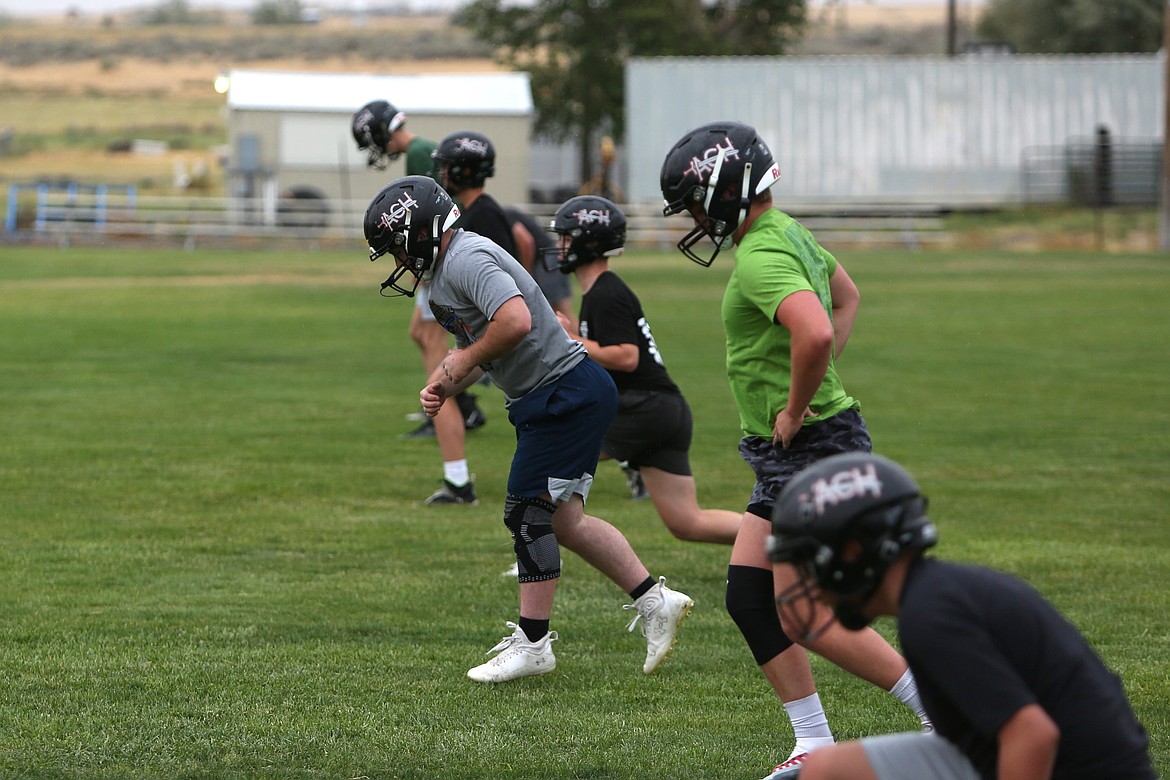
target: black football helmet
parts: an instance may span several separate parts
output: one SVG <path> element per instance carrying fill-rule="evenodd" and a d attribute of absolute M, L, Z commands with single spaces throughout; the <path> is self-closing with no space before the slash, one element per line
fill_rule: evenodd
<path fill-rule="evenodd" d="M 761 140 L 753 127 L 733 120 L 706 124 L 685 134 L 666 155 L 660 175 L 665 217 L 689 211 L 693 204 L 702 208 L 695 226 L 676 246 L 684 255 L 703 266 L 710 266 L 726 241 L 745 218 L 753 197 L 765 191 L 780 178 L 780 171 L 767 145 Z M 692 249 L 705 236 L 711 239 L 715 248 L 705 260 Z"/>
<path fill-rule="evenodd" d="M 456 224 L 461 211 L 448 194 L 431 178 L 424 176 L 406 176 L 392 182 L 381 190 L 370 203 L 364 219 L 364 230 L 371 262 L 399 248 L 405 260 L 396 256 L 396 268 L 381 285 L 382 295 L 388 286 L 398 295 L 412 297 L 420 281 L 429 278 L 438 257 L 443 233 Z M 400 285 L 398 280 L 409 271 L 413 278 L 413 284 L 409 286 Z"/>
<path fill-rule="evenodd" d="M 433 153 L 431 176 L 442 183 L 445 189 L 453 195 L 465 189 L 483 186 L 486 178 L 493 176 L 496 153 L 492 142 L 483 134 L 472 131 L 458 131 L 443 138 Z"/>
<path fill-rule="evenodd" d="M 887 458 L 869 453 L 847 453 L 823 459 L 798 474 L 782 490 L 774 508 L 772 534 L 768 541 L 768 555 L 773 562 L 794 564 L 803 577 L 778 595 L 778 605 L 809 640 L 818 636 L 831 624 L 811 625 L 815 613 L 812 602 L 818 590 L 833 596 L 835 617 L 846 629 L 861 630 L 871 621 L 862 614 L 862 606 L 876 591 L 890 565 L 905 552 L 923 550 L 938 543 L 936 526 L 925 514 L 927 502 L 913 478 L 902 467 Z"/>
<path fill-rule="evenodd" d="M 392 133 L 406 121 L 406 115 L 387 101 L 379 100 L 368 103 L 355 113 L 352 120 L 352 134 L 359 149 L 368 151 L 367 165 L 378 170 L 384 170 L 388 162 L 398 158 L 399 153 L 387 153 L 386 148 Z"/>
<path fill-rule="evenodd" d="M 619 255 L 625 244 L 627 219 L 621 209 L 611 201 L 601 196 L 577 196 L 567 201 L 555 212 L 547 231 L 570 239 L 566 247 L 563 241 L 543 251 L 544 266 L 548 271 L 559 270 L 565 274 L 604 255 L 609 256 Z"/>

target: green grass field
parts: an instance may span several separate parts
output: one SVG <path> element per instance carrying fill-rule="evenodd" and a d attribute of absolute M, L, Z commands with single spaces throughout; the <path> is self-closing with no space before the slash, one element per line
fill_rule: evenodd
<path fill-rule="evenodd" d="M 441 476 L 434 443 L 398 441 L 416 404 L 422 370 L 405 331 L 412 303 L 377 297 L 382 277 L 356 245 L 351 253 L 286 254 L 4 247 L 0 264 L 0 777 L 149 778 L 756 778 L 791 749 L 791 730 L 722 605 L 727 549 L 674 541 L 645 502 L 629 502 L 619 469 L 603 463 L 590 508 L 623 528 L 647 563 L 698 602 L 669 663 L 653 678 L 640 674 L 645 642 L 626 631 L 625 595 L 569 553 L 553 622 L 561 637 L 555 674 L 490 689 L 463 677 L 516 617 L 515 582 L 498 576 L 510 561 L 510 541 L 501 521 L 503 486 L 514 437 L 494 388 L 480 391 L 490 423 L 468 439 L 482 501 L 478 507 L 440 510 L 419 505 Z M 1012 570 L 1038 586 L 1078 625 L 1122 678 L 1148 731 L 1158 772 L 1170 777 L 1170 522 L 1170 315 L 1170 264 L 1157 255 L 954 254 L 846 253 L 841 258 L 863 292 L 862 312 L 840 367 L 850 391 L 860 398 L 878 450 L 906 463 L 929 494 L 942 537 L 939 555 Z M 642 297 L 663 355 L 696 412 L 694 466 L 704 504 L 742 510 L 752 479 L 736 452 L 737 422 L 725 381 L 718 304 L 730 259 L 705 271 L 676 254 L 634 253 L 617 266 Z M 821 694 L 839 739 L 912 728 L 917 721 L 888 697 L 814 658 Z"/>

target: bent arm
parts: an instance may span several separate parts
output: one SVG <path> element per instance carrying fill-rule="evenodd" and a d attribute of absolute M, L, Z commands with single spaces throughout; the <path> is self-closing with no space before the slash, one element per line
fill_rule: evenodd
<path fill-rule="evenodd" d="M 583 345 L 591 358 L 607 370 L 630 373 L 637 369 L 640 359 L 640 351 L 638 345 L 629 343 L 602 345 L 597 341 L 585 338 L 573 330 L 571 325 L 566 317 L 558 315 L 559 320 L 569 336 Z"/>
<path fill-rule="evenodd" d="M 999 749 L 997 773 L 998 780 L 1047 780 L 1051 777 L 1060 738 L 1059 728 L 1039 704 L 1031 704 L 1022 708 L 1001 727 L 997 735 Z"/>
<path fill-rule="evenodd" d="M 839 263 L 835 272 L 828 282 L 832 300 L 834 343 L 834 357 L 839 357 L 850 337 L 860 302 L 860 292 L 843 267 Z"/>
<path fill-rule="evenodd" d="M 465 387 L 471 383 L 468 379 L 478 368 L 512 351 L 529 333 L 532 327 L 531 314 L 522 295 L 515 295 L 497 308 L 481 337 L 466 347 L 450 351 L 439 366 L 436 376 L 450 396 L 450 390 L 457 387 Z"/>
<path fill-rule="evenodd" d="M 799 420 L 813 399 L 823 380 L 828 367 L 834 336 L 833 326 L 817 295 L 810 291 L 799 291 L 786 297 L 780 304 L 775 315 L 776 322 L 787 329 L 791 335 L 791 385 L 786 411 Z"/>
<path fill-rule="evenodd" d="M 537 260 L 535 239 L 525 225 L 518 221 L 512 225 L 511 231 L 517 254 L 516 258 L 527 271 L 532 275 Z"/>

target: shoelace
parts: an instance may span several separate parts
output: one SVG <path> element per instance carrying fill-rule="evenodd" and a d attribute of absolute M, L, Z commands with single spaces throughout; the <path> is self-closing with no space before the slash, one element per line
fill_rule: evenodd
<path fill-rule="evenodd" d="M 783 769 L 789 769 L 800 765 L 808 758 L 808 752 L 795 755 L 775 767 L 772 773 L 774 773 Z"/>
<path fill-rule="evenodd" d="M 628 632 L 633 632 L 635 627 L 643 617 L 641 612 L 637 611 L 632 621 L 628 624 L 627 629 Z M 623 610 L 637 610 L 637 605 L 633 604 L 626 605 L 623 605 Z M 644 623 L 641 628 L 644 637 L 646 634 L 646 627 Z"/>
<path fill-rule="evenodd" d="M 495 646 L 484 654 L 487 655 L 508 649 L 513 644 L 519 640 L 519 636 L 515 632 L 519 631 L 519 626 L 511 621 L 506 621 L 506 627 L 513 629 L 514 633 L 505 637 Z"/>
<path fill-rule="evenodd" d="M 643 614 L 636 603 L 634 604 L 623 605 L 623 610 L 639 610 L 627 627 L 627 632 L 632 632 L 634 628 L 642 618 L 648 616 Z M 660 587 L 665 588 L 665 576 L 660 576 L 659 580 L 655 587 Z M 646 626 L 643 622 L 642 629 L 642 635 L 646 636 Z M 652 612 L 652 609 L 648 609 L 647 613 Z"/>

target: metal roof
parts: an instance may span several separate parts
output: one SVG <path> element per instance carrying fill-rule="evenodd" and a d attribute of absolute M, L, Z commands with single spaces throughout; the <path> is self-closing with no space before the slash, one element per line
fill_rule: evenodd
<path fill-rule="evenodd" d="M 334 74 L 233 70 L 228 75 L 227 107 L 232 110 L 330 112 L 350 113 L 371 100 L 385 99 L 407 114 L 441 114 L 530 115 L 533 109 L 529 74 L 521 72 L 491 73 L 388 75 L 378 74 Z"/>

